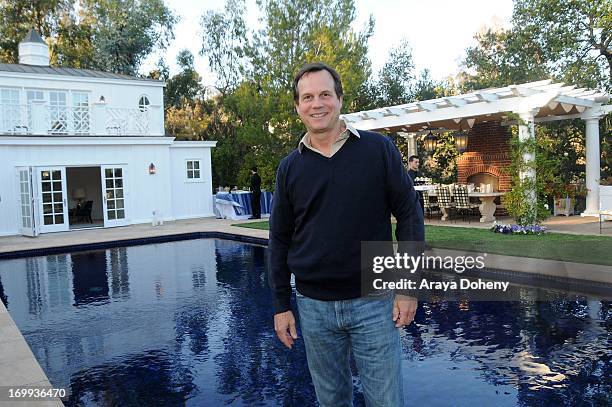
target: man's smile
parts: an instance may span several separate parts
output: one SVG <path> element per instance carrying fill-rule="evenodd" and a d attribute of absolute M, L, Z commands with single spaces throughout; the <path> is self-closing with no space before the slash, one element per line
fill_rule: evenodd
<path fill-rule="evenodd" d="M 319 113 L 311 114 L 310 116 L 314 118 L 320 118 L 325 116 L 326 114 L 327 116 L 327 112 L 322 112 L 324 113 Z"/>

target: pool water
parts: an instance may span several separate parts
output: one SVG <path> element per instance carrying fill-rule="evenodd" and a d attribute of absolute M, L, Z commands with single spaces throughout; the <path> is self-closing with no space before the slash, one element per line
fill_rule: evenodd
<path fill-rule="evenodd" d="M 272 301 L 265 272 L 267 248 L 240 243 L 213 239 L 202 239 L 0 261 L 0 296 L 54 387 L 66 387 L 71 395 L 66 405 L 167 406 L 269 405 L 306 406 L 316 404 L 302 340 L 289 352 L 275 337 L 272 320 Z M 612 401 L 612 371 L 610 337 L 612 330 L 612 308 L 609 302 L 587 301 L 531 302 L 529 289 L 525 289 L 523 302 L 445 302 L 420 304 L 414 323 L 402 331 L 405 394 L 411 405 L 444 406 L 509 406 L 610 405 Z M 364 405 L 357 375 L 355 378 L 355 405 Z"/>

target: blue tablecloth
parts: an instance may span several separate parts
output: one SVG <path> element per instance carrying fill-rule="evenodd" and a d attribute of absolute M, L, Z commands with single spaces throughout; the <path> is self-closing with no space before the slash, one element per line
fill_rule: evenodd
<path fill-rule="evenodd" d="M 223 192 L 218 192 L 214 198 L 218 200 L 232 201 L 238 203 L 240 206 L 234 206 L 237 215 L 242 216 L 252 215 L 251 198 L 251 193 L 242 191 L 233 193 Z M 270 214 L 272 206 L 272 200 L 273 196 L 271 192 L 266 191 L 262 191 L 260 201 L 262 215 L 266 214 Z"/>

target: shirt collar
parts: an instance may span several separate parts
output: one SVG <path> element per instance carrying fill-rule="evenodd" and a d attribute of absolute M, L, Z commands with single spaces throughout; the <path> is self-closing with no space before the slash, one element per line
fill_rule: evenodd
<path fill-rule="evenodd" d="M 298 150 L 301 154 L 302 153 L 304 146 L 310 145 L 310 142 L 308 132 L 306 132 L 302 137 L 298 145 Z M 352 126 L 341 119 L 341 122 L 345 125 L 346 129 L 343 133 L 347 131 L 351 134 L 352 134 L 358 138 L 360 138 L 360 135 L 358 131 Z M 343 138 L 341 137 L 340 136 L 339 140 Z"/>

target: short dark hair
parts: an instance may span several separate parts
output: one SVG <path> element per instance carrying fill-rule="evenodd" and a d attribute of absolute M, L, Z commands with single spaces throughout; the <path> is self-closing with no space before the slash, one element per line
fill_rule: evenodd
<path fill-rule="evenodd" d="M 324 70 L 330 73 L 334 81 L 334 89 L 337 97 L 339 98 L 343 96 L 343 89 L 341 80 L 340 76 L 336 70 L 329 66 L 323 63 L 310 63 L 303 65 L 299 71 L 294 78 L 292 87 L 293 93 L 293 98 L 295 103 L 298 103 L 299 99 L 298 87 L 298 83 L 305 74 Z"/>
<path fill-rule="evenodd" d="M 253 172 L 257 172 L 258 171 L 257 166 L 252 166 L 251 169 Z"/>
<path fill-rule="evenodd" d="M 410 162 L 415 161 L 413 160 L 418 159 L 420 158 L 416 155 L 411 155 L 408 160 Z"/>

